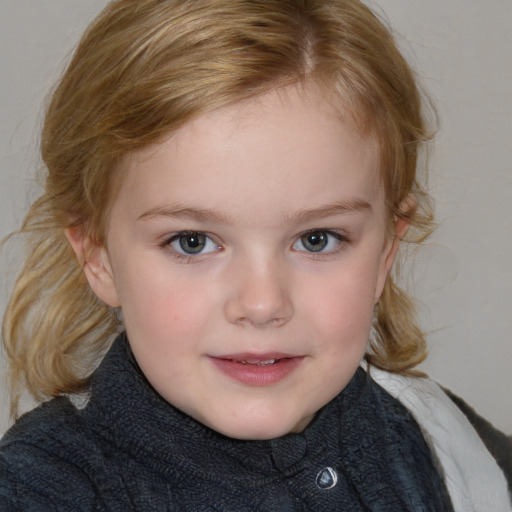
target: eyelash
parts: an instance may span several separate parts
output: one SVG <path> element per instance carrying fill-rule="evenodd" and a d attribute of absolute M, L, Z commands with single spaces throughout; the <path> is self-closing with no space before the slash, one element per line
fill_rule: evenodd
<path fill-rule="evenodd" d="M 214 242 L 213 237 L 202 231 L 189 230 L 176 233 L 166 239 L 160 244 L 162 248 L 169 252 L 173 258 L 182 262 L 187 263 L 199 257 L 221 250 L 220 246 Z M 187 236 L 200 238 L 204 236 L 205 244 L 213 244 L 216 246 L 216 250 L 211 250 L 206 252 L 200 251 L 193 253 L 180 252 L 177 248 L 173 247 L 173 242 L 179 242 L 182 238 Z"/>
<path fill-rule="evenodd" d="M 319 258 L 336 254 L 345 249 L 350 240 L 347 237 L 339 232 L 327 229 L 316 228 L 314 229 L 308 230 L 299 235 L 299 236 L 293 245 L 294 250 L 308 255 L 308 257 Z M 315 251 L 296 249 L 295 246 L 300 243 L 304 246 L 304 239 L 307 237 L 314 235 L 323 235 L 327 237 L 326 244 L 331 243 L 330 238 L 334 239 L 337 246 L 331 249 L 326 251 L 322 248 L 318 251 Z"/>
<path fill-rule="evenodd" d="M 222 248 L 213 240 L 212 236 L 202 231 L 188 230 L 178 232 L 165 239 L 160 245 L 164 249 L 169 252 L 173 258 L 182 262 L 187 263 L 202 256 L 222 250 Z M 325 229 L 310 229 L 300 234 L 296 239 L 292 246 L 294 251 L 306 254 L 315 259 L 336 254 L 346 248 L 346 246 L 350 241 L 346 236 L 336 231 Z M 205 247 L 209 244 L 214 244 L 215 248 L 206 252 L 202 249 L 195 253 L 186 253 L 182 247 L 183 252 L 180 252 L 177 248 L 173 247 L 173 243 L 178 242 L 186 236 L 200 238 L 204 238 Z M 322 248 L 318 251 L 296 248 L 296 245 L 302 244 L 303 248 L 306 237 L 317 235 L 319 239 L 326 235 L 326 247 L 332 242 L 332 238 L 336 241 L 337 247 L 326 251 Z"/>

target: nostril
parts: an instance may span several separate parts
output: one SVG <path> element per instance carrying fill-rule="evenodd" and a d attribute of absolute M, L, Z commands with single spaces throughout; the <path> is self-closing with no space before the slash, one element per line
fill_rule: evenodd
<path fill-rule="evenodd" d="M 231 284 L 230 295 L 226 299 L 224 306 L 226 317 L 230 322 L 243 327 L 276 328 L 286 324 L 293 314 L 293 308 L 289 290 L 286 282 L 283 282 L 283 276 L 278 276 L 270 269 L 265 272 L 244 272 L 236 277 L 237 273 L 230 275 Z"/>
<path fill-rule="evenodd" d="M 251 326 L 264 329 L 267 328 L 278 328 L 284 325 L 288 322 L 289 318 L 272 318 L 268 320 L 260 321 L 247 317 L 240 317 L 232 322 L 242 327 L 247 327 Z"/>

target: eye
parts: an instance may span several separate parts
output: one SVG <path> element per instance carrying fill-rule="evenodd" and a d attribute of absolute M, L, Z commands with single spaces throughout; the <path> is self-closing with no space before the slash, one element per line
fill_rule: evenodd
<path fill-rule="evenodd" d="M 220 249 L 218 245 L 214 243 L 212 239 L 204 233 L 195 231 L 189 231 L 175 234 L 167 244 L 175 251 L 179 254 L 188 256 L 218 251 Z"/>
<path fill-rule="evenodd" d="M 305 251 L 313 253 L 319 253 L 323 252 L 327 253 L 334 252 L 338 249 L 343 239 L 343 237 L 339 234 L 331 231 L 323 230 L 313 230 L 302 234 L 298 240 L 293 244 L 293 249 L 299 251 Z"/>

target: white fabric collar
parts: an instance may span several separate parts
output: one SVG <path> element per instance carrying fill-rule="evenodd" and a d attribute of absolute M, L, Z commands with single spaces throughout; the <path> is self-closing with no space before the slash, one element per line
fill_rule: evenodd
<path fill-rule="evenodd" d="M 428 378 L 417 378 L 401 376 L 371 367 L 369 372 L 372 378 L 390 394 L 404 405 L 416 420 L 442 472 L 455 512 L 508 512 L 512 510 L 505 478 L 501 470 L 465 416 L 436 383 Z"/>

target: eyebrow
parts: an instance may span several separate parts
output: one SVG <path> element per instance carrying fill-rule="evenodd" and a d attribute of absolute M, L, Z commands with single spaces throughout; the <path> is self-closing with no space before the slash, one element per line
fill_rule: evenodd
<path fill-rule="evenodd" d="M 184 206 L 174 206 L 165 206 L 152 208 L 141 215 L 137 220 L 142 220 L 151 219 L 157 217 L 165 217 L 177 219 L 188 219 L 200 222 L 210 222 L 226 224 L 231 224 L 231 222 L 226 215 L 216 210 L 203 209 Z"/>
<path fill-rule="evenodd" d="M 209 222 L 229 225 L 233 224 L 232 220 L 222 212 L 215 210 L 190 207 L 179 205 L 171 205 L 152 208 L 139 216 L 137 220 L 146 220 L 158 217 L 166 217 L 176 219 L 187 219 L 202 222 Z M 337 215 L 361 212 L 372 212 L 373 209 L 370 203 L 360 199 L 352 199 L 350 200 L 337 202 L 324 205 L 320 207 L 285 215 L 285 221 L 289 223 L 298 223 L 311 221 Z"/>
<path fill-rule="evenodd" d="M 332 216 L 343 214 L 363 212 L 373 212 L 373 208 L 369 202 L 359 199 L 351 199 L 349 200 L 332 203 L 316 208 L 298 212 L 287 217 L 288 222 L 296 222 L 296 223 L 312 221 Z"/>

